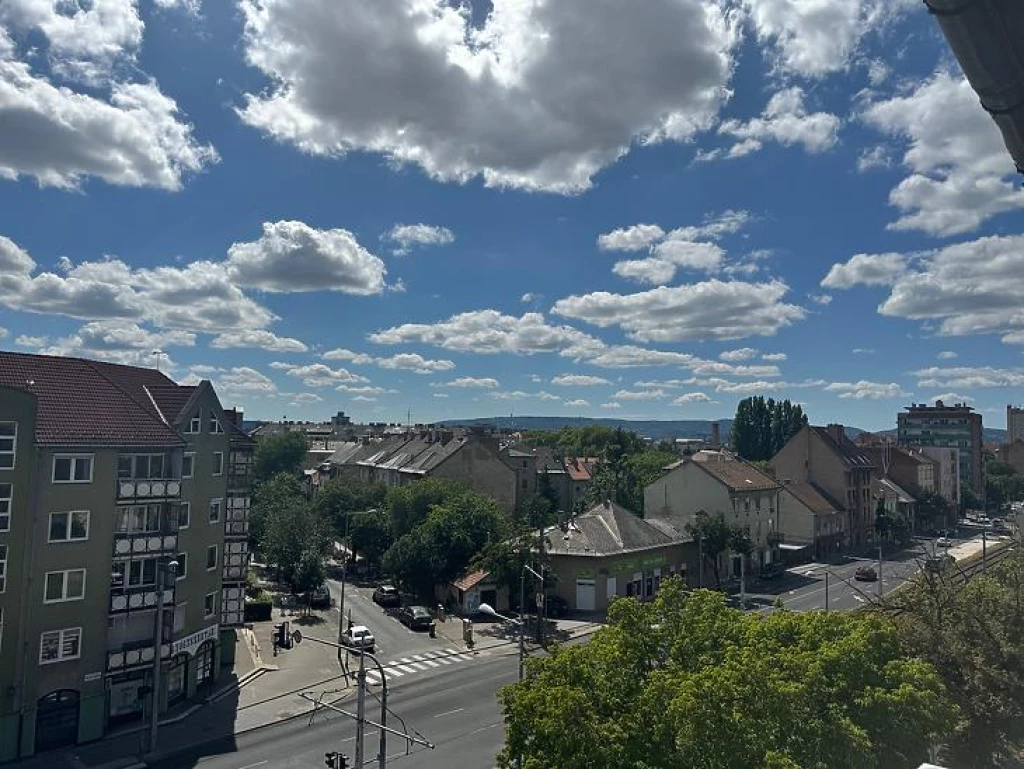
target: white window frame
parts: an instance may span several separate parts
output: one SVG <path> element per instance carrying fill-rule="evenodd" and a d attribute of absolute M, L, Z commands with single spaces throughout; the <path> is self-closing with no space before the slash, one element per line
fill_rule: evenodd
<path fill-rule="evenodd" d="M 224 430 L 221 421 L 213 409 L 211 409 L 210 412 L 208 431 L 211 434 L 223 434 Z"/>
<path fill-rule="evenodd" d="M 197 411 L 195 416 L 191 417 L 185 432 L 187 434 L 201 434 L 202 422 L 201 411 Z"/>
<path fill-rule="evenodd" d="M 194 477 L 195 467 L 195 460 L 196 452 L 186 452 L 183 454 L 181 479 L 190 479 Z M 185 473 L 185 461 L 186 459 L 190 460 L 190 465 L 188 474 Z"/>
<path fill-rule="evenodd" d="M 8 557 L 9 553 L 7 544 L 0 544 L 0 594 L 4 593 L 6 589 L 6 581 Z"/>
<path fill-rule="evenodd" d="M 217 615 L 217 592 L 206 593 L 204 597 L 204 619 L 208 619 Z M 207 613 L 207 600 L 212 598 L 211 604 L 213 608 Z"/>
<path fill-rule="evenodd" d="M 179 552 L 176 558 L 178 565 L 176 576 L 176 581 L 180 581 L 186 579 L 188 575 L 188 552 Z"/>
<path fill-rule="evenodd" d="M 0 435 L 0 440 L 6 441 L 10 438 L 11 444 L 10 449 L 0 449 L 0 469 L 7 470 L 11 470 L 15 469 L 17 451 L 18 423 L 13 421 L 2 421 L 0 426 L 5 426 L 9 425 L 13 427 L 13 433 L 10 435 Z M 8 464 L 4 459 L 9 456 L 11 462 Z"/>
<path fill-rule="evenodd" d="M 83 568 L 75 569 L 53 571 L 45 573 L 43 585 L 43 604 L 51 604 L 84 600 L 86 588 L 87 570 Z M 61 596 L 57 598 L 50 598 L 47 596 L 50 578 L 55 575 L 60 575 L 61 579 Z M 77 595 L 69 595 L 68 591 L 70 583 L 70 574 L 81 572 L 82 577 L 81 586 L 81 594 Z"/>
<path fill-rule="evenodd" d="M 0 532 L 9 532 L 13 506 L 14 484 L 9 482 L 0 483 Z"/>
<path fill-rule="evenodd" d="M 191 521 L 191 503 L 187 501 L 180 502 L 180 505 L 178 515 L 178 527 L 179 531 L 183 529 L 188 529 Z M 186 512 L 186 522 L 183 526 L 181 523 L 181 511 L 183 508 Z"/>
<path fill-rule="evenodd" d="M 116 514 L 118 518 L 115 522 L 115 533 L 120 534 L 134 535 L 147 534 L 155 534 L 160 532 L 162 528 L 163 512 L 159 503 L 144 503 L 129 505 L 119 505 Z M 137 518 L 136 510 L 144 510 L 141 516 L 143 527 L 137 528 L 133 525 Z M 120 519 L 123 508 L 126 512 L 125 526 L 123 529 Z M 155 523 L 151 524 L 149 520 L 155 509 Z M 149 528 L 152 524 L 156 528 Z"/>
<path fill-rule="evenodd" d="M 214 466 L 213 476 L 216 477 L 222 476 L 224 472 L 224 452 L 221 451 L 217 452 L 213 452 Z"/>
<path fill-rule="evenodd" d="M 88 541 L 90 532 L 91 520 L 91 515 L 89 510 L 74 510 L 70 511 L 59 511 L 49 513 L 47 524 L 47 543 L 80 542 Z M 52 530 L 52 518 L 57 515 L 62 515 L 67 516 L 65 528 L 65 537 L 56 539 L 51 538 Z M 72 537 L 72 522 L 74 514 L 84 514 L 85 518 L 85 537 Z"/>
<path fill-rule="evenodd" d="M 208 512 L 208 524 L 217 524 L 221 523 L 223 519 L 224 509 L 223 498 L 211 498 L 210 500 Z M 216 510 L 216 518 L 214 515 L 214 510 Z"/>
<path fill-rule="evenodd" d="M 217 544 L 207 546 L 206 552 L 206 571 L 214 571 L 218 568 L 219 560 L 219 549 Z M 210 556 L 211 550 L 214 556 L 213 565 L 210 565 Z"/>
<path fill-rule="evenodd" d="M 62 453 L 53 455 L 53 459 L 51 477 L 51 482 L 55 484 L 79 484 L 92 483 L 94 470 L 94 455 L 82 453 Z M 70 474 L 69 479 L 57 479 L 56 472 L 57 461 L 61 459 L 66 459 L 70 460 Z M 87 479 L 75 479 L 77 462 L 86 459 L 89 461 L 89 474 Z"/>
<path fill-rule="evenodd" d="M 50 631 L 45 631 L 40 635 L 39 652 L 39 665 L 54 664 L 65 661 L 81 658 L 82 636 L 82 627 L 76 627 Z M 48 636 L 56 635 L 57 645 L 57 657 L 53 659 L 44 659 L 44 644 Z M 65 654 L 65 647 L 70 639 L 74 639 L 76 645 L 75 654 Z"/>

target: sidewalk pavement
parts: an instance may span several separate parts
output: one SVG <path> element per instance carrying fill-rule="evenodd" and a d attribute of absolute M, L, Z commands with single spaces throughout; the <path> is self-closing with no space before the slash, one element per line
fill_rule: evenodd
<path fill-rule="evenodd" d="M 298 695 L 303 692 L 337 691 L 326 701 L 335 702 L 354 692 L 340 668 L 335 649 L 315 643 L 303 643 L 274 655 L 272 644 L 273 625 L 283 620 L 292 621 L 292 627 L 329 637 L 336 633 L 337 625 L 330 622 L 331 612 L 313 612 L 312 617 L 280 616 L 280 610 L 275 607 L 273 619 L 239 630 L 233 672 L 220 687 L 201 700 L 194 700 L 173 708 L 161 719 L 157 755 L 162 756 L 217 740 L 229 740 L 236 735 L 310 714 L 314 709 L 311 703 Z M 146 765 L 139 758 L 146 751 L 149 724 L 144 723 L 114 733 L 101 740 L 7 764 L 12 769 L 140 769 Z M 218 751 L 231 749 L 226 742 Z"/>
<path fill-rule="evenodd" d="M 511 653 L 518 653 L 518 636 L 508 636 L 504 631 L 504 622 L 480 622 L 473 624 L 474 653 L 486 651 L 498 653 L 504 648 Z M 563 642 L 587 636 L 604 627 L 604 618 L 595 616 L 576 619 L 566 618 L 553 621 L 556 627 L 555 635 L 559 641 Z M 444 622 L 437 620 L 435 625 L 438 635 L 444 638 L 457 648 L 466 650 L 467 646 L 463 639 L 463 623 L 460 617 L 447 616 Z M 528 637 L 527 642 L 534 645 Z"/>

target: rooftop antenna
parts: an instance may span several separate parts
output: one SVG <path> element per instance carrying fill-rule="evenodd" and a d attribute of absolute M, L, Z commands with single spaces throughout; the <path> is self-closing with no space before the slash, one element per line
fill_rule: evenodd
<path fill-rule="evenodd" d="M 151 354 L 151 356 L 155 357 L 156 361 L 156 368 L 159 374 L 160 370 L 161 372 L 160 365 L 160 359 L 162 355 L 164 355 L 163 351 L 159 349 L 154 349 Z"/>
<path fill-rule="evenodd" d="M 411 407 L 407 407 L 407 428 L 411 429 L 412 424 L 411 421 Z"/>

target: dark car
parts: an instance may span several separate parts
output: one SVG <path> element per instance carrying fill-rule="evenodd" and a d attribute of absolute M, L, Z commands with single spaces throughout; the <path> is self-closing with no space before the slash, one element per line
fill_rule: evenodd
<path fill-rule="evenodd" d="M 936 572 L 940 572 L 955 563 L 955 558 L 947 553 L 930 557 L 925 560 L 925 568 L 929 571 Z"/>
<path fill-rule="evenodd" d="M 550 595 L 546 597 L 546 603 L 545 612 L 547 617 L 557 619 L 565 617 L 569 611 L 569 606 L 566 600 L 558 596 Z"/>
<path fill-rule="evenodd" d="M 401 605 L 401 597 L 397 588 L 390 585 L 381 585 L 374 590 L 372 600 L 383 608 L 397 607 Z"/>
<path fill-rule="evenodd" d="M 877 581 L 877 573 L 873 567 L 865 565 L 857 568 L 854 575 L 854 579 L 858 581 L 872 582 Z"/>
<path fill-rule="evenodd" d="M 422 629 L 428 629 L 432 621 L 432 618 L 429 611 L 423 606 L 408 606 L 400 609 L 397 616 L 400 622 L 413 630 Z"/>
<path fill-rule="evenodd" d="M 329 608 L 332 604 L 332 598 L 327 584 L 323 583 L 311 592 L 310 597 L 310 606 L 313 608 Z"/>

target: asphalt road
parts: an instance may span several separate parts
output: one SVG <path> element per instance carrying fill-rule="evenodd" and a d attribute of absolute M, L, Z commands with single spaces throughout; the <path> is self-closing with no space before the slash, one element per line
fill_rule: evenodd
<path fill-rule="evenodd" d="M 398 717 L 435 747 L 413 746 L 406 753 L 406 741 L 396 735 L 388 735 L 387 765 L 407 769 L 487 769 L 494 766 L 494 759 L 504 740 L 503 721 L 494 692 L 516 678 L 517 657 L 480 656 L 476 661 L 435 675 L 389 686 L 389 725 L 400 728 Z M 153 769 L 323 769 L 325 752 L 338 750 L 348 755 L 350 768 L 355 764 L 355 721 L 340 714 L 325 712 L 310 726 L 306 717 L 212 743 L 152 764 Z M 366 726 L 364 761 L 369 766 L 377 767 L 379 730 Z M 366 717 L 375 721 L 380 717 L 379 701 L 367 694 Z M 356 706 L 354 696 L 346 699 L 338 705 L 354 713 Z M 380 696 L 378 687 L 371 687 L 372 695 Z"/>
<path fill-rule="evenodd" d="M 398 657 L 421 652 L 451 648 L 442 636 L 432 640 L 426 631 L 412 631 L 372 601 L 373 587 L 359 587 L 349 581 L 345 586 L 345 616 L 343 620 L 346 624 L 350 612 L 353 624 L 367 626 L 373 634 L 377 643 L 375 654 L 381 659 Z M 328 583 L 334 602 L 332 609 L 332 620 L 337 617 L 341 607 L 341 581 L 329 579 Z"/>
<path fill-rule="evenodd" d="M 934 540 L 919 540 L 911 551 L 885 555 L 880 569 L 880 580 L 875 582 L 859 582 L 854 579 L 855 572 L 861 565 L 870 565 L 879 573 L 878 557 L 848 557 L 835 564 L 814 563 L 792 568 L 776 580 L 764 582 L 747 591 L 748 606 L 767 613 L 774 610 L 774 602 L 780 598 L 787 609 L 798 611 L 821 609 L 848 611 L 857 608 L 882 594 L 887 594 L 909 580 L 920 567 L 925 550 L 934 550 Z M 970 540 L 971 536 L 952 539 L 954 546 Z"/>

